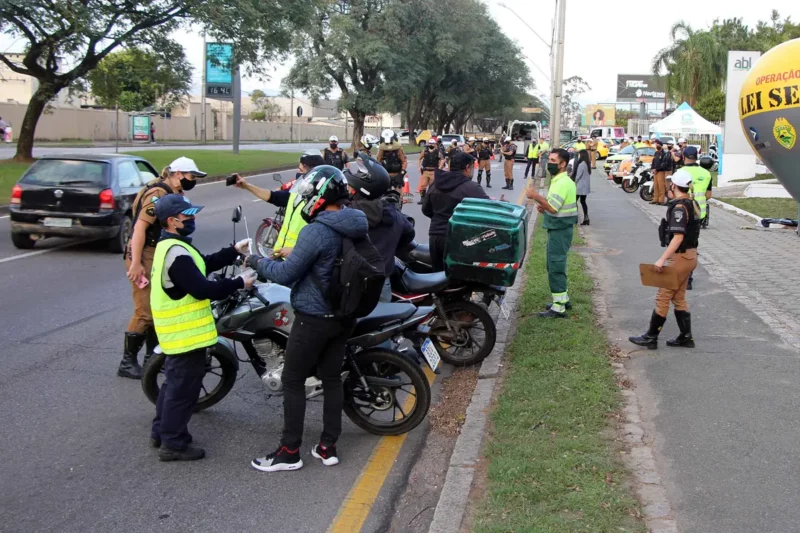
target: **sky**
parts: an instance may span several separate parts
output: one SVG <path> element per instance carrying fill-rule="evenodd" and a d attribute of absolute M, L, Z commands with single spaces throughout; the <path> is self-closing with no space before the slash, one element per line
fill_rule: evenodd
<path fill-rule="evenodd" d="M 648 74 L 653 57 L 670 42 L 669 29 L 676 22 L 683 19 L 696 28 L 706 28 L 716 18 L 743 17 L 745 24 L 754 26 L 758 20 L 768 20 L 773 8 L 796 21 L 800 19 L 800 2 L 761 0 L 757 2 L 738 0 L 670 0 L 669 5 L 649 2 L 607 2 L 595 0 L 567 0 L 564 77 L 581 76 L 592 88 L 579 100 L 583 104 L 615 102 L 617 74 Z M 529 64 L 538 91 L 544 92 L 549 102 L 549 81 L 539 69 L 546 73 L 550 71 L 549 48 L 528 29 L 525 22 L 549 43 L 555 11 L 555 0 L 482 0 L 505 34 L 520 45 L 523 53 L 540 68 Z M 202 71 L 203 39 L 199 31 L 182 32 L 179 39 L 186 50 L 187 57 L 194 67 L 194 93 L 199 94 Z M 270 79 L 244 78 L 241 88 L 247 92 L 260 88 L 268 94 L 277 94 L 281 81 L 291 66 L 291 59 L 281 64 L 268 65 Z M 19 51 L 20 43 L 13 43 L 9 37 L 0 35 L 0 51 Z M 524 19 L 524 23 L 508 9 L 501 7 L 502 2 Z"/>

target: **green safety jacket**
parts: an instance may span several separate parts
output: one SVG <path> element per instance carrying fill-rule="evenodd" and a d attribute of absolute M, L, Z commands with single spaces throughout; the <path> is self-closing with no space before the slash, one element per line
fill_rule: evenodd
<path fill-rule="evenodd" d="M 682 167 L 685 171 L 689 172 L 692 177 L 692 188 L 694 192 L 694 199 L 699 206 L 701 211 L 700 218 L 703 219 L 707 216 L 707 207 L 708 203 L 706 197 L 706 193 L 711 183 L 712 178 L 710 172 L 696 164 L 693 164 Z"/>
<path fill-rule="evenodd" d="M 296 193 L 291 193 L 287 205 L 283 223 L 275 244 L 274 249 L 279 250 L 285 247 L 295 247 L 300 231 L 307 224 L 300 214 L 305 204 Z"/>
<path fill-rule="evenodd" d="M 162 284 L 165 258 L 169 249 L 174 246 L 181 246 L 186 250 L 205 277 L 207 273 L 205 263 L 201 254 L 191 246 L 177 239 L 169 238 L 159 241 L 156 247 L 152 269 L 150 302 L 155 329 L 161 349 L 168 355 L 176 355 L 215 345 L 217 341 L 217 331 L 209 300 L 199 300 L 188 294 L 180 300 L 174 300 L 167 295 Z"/>
<path fill-rule="evenodd" d="M 548 192 L 547 200 L 551 207 L 558 211 L 555 213 L 544 212 L 543 227 L 549 230 L 554 230 L 570 228 L 577 222 L 578 214 L 576 186 L 569 176 L 566 172 L 562 172 L 552 179 Z"/>

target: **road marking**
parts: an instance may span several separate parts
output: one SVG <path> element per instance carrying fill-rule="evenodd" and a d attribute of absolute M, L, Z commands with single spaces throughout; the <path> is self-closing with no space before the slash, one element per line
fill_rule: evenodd
<path fill-rule="evenodd" d="M 0 264 L 16 260 L 23 259 L 35 256 L 70 247 L 90 241 L 77 241 L 73 242 L 67 243 L 54 247 L 21 254 L 1 259 L 0 260 Z"/>
<path fill-rule="evenodd" d="M 0 220 L 1 219 L 9 218 L 10 216 L 11 215 L 6 215 L 4 216 L 0 216 Z"/>
<path fill-rule="evenodd" d="M 519 205 L 522 205 L 525 195 L 526 189 L 531 186 L 531 182 L 535 178 L 531 177 L 527 179 L 526 184 L 522 191 L 521 191 L 516 203 Z"/>
<path fill-rule="evenodd" d="M 379 493 L 395 462 L 407 437 L 407 433 L 403 435 L 382 437 L 376 446 L 356 481 L 349 491 L 326 533 L 356 533 L 360 531 L 378 497 Z M 424 371 L 429 383 L 433 383 L 436 376 L 426 365 Z M 411 400 L 407 398 L 406 405 Z"/>

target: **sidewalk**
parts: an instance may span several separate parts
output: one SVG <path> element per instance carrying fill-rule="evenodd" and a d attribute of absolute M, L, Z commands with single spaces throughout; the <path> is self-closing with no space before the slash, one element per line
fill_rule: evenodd
<path fill-rule="evenodd" d="M 608 313 L 604 319 L 612 340 L 631 358 L 626 363 L 645 427 L 644 442 L 652 445 L 657 471 L 673 508 L 659 510 L 663 518 L 675 518 L 679 531 L 695 533 L 759 533 L 800 531 L 800 461 L 796 460 L 800 445 L 800 364 L 797 350 L 800 344 L 800 272 L 795 265 L 800 241 L 793 231 L 755 230 L 753 221 L 713 207 L 711 227 L 700 234 L 700 263 L 689 299 L 697 348 L 693 350 L 669 349 L 663 341 L 678 334 L 674 318 L 670 313 L 658 351 L 642 350 L 628 342 L 626 337 L 646 330 L 656 290 L 639 285 L 638 263 L 653 263 L 661 254 L 655 222 L 664 216 L 665 209 L 644 204 L 637 194 L 627 194 L 596 174 L 588 200 L 592 225 L 585 230 L 590 261 Z"/>

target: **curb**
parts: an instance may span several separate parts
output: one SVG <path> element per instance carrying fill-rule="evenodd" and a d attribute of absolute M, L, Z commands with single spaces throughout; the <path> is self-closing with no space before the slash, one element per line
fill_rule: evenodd
<path fill-rule="evenodd" d="M 739 215 L 753 219 L 758 225 L 761 225 L 762 217 L 759 216 L 715 198 L 711 198 L 708 202 L 712 204 L 718 206 L 727 211 L 735 213 Z"/>
<path fill-rule="evenodd" d="M 460 531 L 467 507 L 475 472 L 475 467 L 479 463 L 488 417 L 488 408 L 500 379 L 506 347 L 515 333 L 518 314 L 518 303 L 527 278 L 524 267 L 527 263 L 527 258 L 523 261 L 521 275 L 513 286 L 507 290 L 505 303 L 510 309 L 510 318 L 498 324 L 498 334 L 494 349 L 481 365 L 476 386 L 466 413 L 466 420 L 457 439 L 449 461 L 445 479 L 428 533 L 456 533 Z M 538 216 L 537 210 L 531 210 L 527 225 L 528 247 L 533 239 L 533 232 Z"/>

